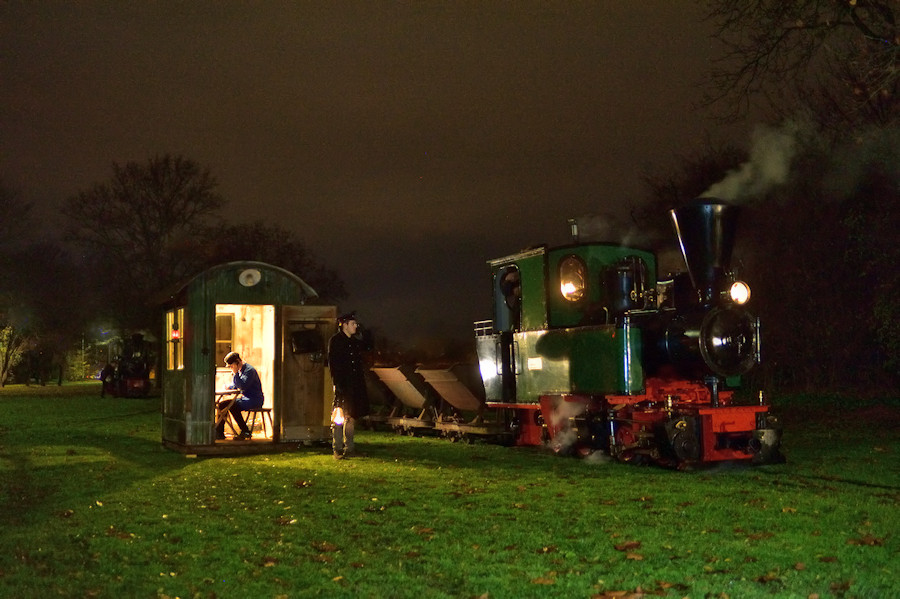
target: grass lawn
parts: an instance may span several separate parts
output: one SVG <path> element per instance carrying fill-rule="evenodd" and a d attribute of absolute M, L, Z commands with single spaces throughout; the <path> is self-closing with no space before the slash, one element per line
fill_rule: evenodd
<path fill-rule="evenodd" d="M 190 458 L 161 447 L 159 399 L 100 399 L 98 383 L 39 388 L 10 387 L 0 390 L 0 597 L 32 597 L 399 597 L 521 598 L 526 597 L 900 597 L 898 518 L 900 487 L 900 402 L 854 400 L 851 405 L 827 398 L 796 398 L 784 407 L 786 464 L 753 468 L 722 466 L 701 472 L 678 472 L 590 459 L 556 458 L 542 451 L 398 436 L 385 432 L 358 432 L 358 447 L 368 456 L 334 462 L 328 448 L 305 448 L 282 454 L 236 457 Z"/>

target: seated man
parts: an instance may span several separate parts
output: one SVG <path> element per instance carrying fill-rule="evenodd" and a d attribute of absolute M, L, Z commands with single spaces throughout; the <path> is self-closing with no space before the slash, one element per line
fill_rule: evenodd
<path fill-rule="evenodd" d="M 242 415 L 242 411 L 261 408 L 264 402 L 264 398 L 259 374 L 253 366 L 243 361 L 237 352 L 230 352 L 225 356 L 224 360 L 234 373 L 233 382 L 228 388 L 241 390 L 241 395 L 234 401 L 229 410 L 231 415 L 241 431 L 237 438 L 244 439 L 250 439 L 252 435 Z M 225 438 L 224 429 L 225 423 L 224 419 L 217 425 L 216 438 L 220 440 Z"/>

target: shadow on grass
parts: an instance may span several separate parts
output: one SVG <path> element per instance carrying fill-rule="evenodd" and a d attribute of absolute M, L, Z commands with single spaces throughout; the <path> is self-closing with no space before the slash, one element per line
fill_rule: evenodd
<path fill-rule="evenodd" d="M 55 497 L 75 502 L 96 494 L 98 489 L 109 493 L 143 478 L 182 468 L 185 464 L 183 457 L 165 450 L 160 444 L 159 399 L 128 400 L 89 398 L 82 392 L 59 397 L 17 396 L 0 396 L 0 408 L 7 416 L 0 426 L 0 524 L 17 524 L 42 515 Z"/>

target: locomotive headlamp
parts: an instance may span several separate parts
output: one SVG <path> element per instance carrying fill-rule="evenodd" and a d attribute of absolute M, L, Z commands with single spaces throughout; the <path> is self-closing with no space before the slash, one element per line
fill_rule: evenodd
<path fill-rule="evenodd" d="M 585 291 L 586 269 L 584 262 L 576 256 L 571 255 L 564 258 L 559 265 L 560 291 L 564 299 L 574 302 L 580 300 L 584 295 Z"/>
<path fill-rule="evenodd" d="M 749 300 L 751 294 L 749 286 L 745 283 L 741 281 L 736 281 L 731 285 L 729 293 L 733 302 L 739 305 L 746 304 Z"/>

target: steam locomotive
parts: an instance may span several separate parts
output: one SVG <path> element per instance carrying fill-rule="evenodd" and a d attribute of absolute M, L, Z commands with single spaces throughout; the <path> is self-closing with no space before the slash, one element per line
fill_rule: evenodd
<path fill-rule="evenodd" d="M 575 243 L 561 247 L 538 247 L 489 261 L 493 283 L 493 319 L 476 323 L 476 345 L 487 408 L 497 410 L 518 445 L 550 445 L 556 452 L 587 454 L 600 450 L 622 461 L 649 462 L 679 468 L 724 461 L 766 463 L 784 460 L 779 451 L 781 432 L 777 417 L 771 414 L 763 393 L 740 405 L 734 394 L 743 379 L 760 361 L 760 322 L 745 308 L 750 296 L 748 284 L 737 280 L 729 268 L 739 209 L 716 199 L 703 198 L 669 212 L 688 271 L 657 281 L 654 253 L 607 243 Z"/>
<path fill-rule="evenodd" d="M 139 333 L 134 333 L 129 339 L 117 339 L 110 343 L 110 352 L 114 357 L 113 361 L 105 366 L 99 375 L 104 389 L 104 393 L 109 393 L 114 397 L 146 397 L 151 389 L 150 373 L 153 356 L 152 344 Z"/>

